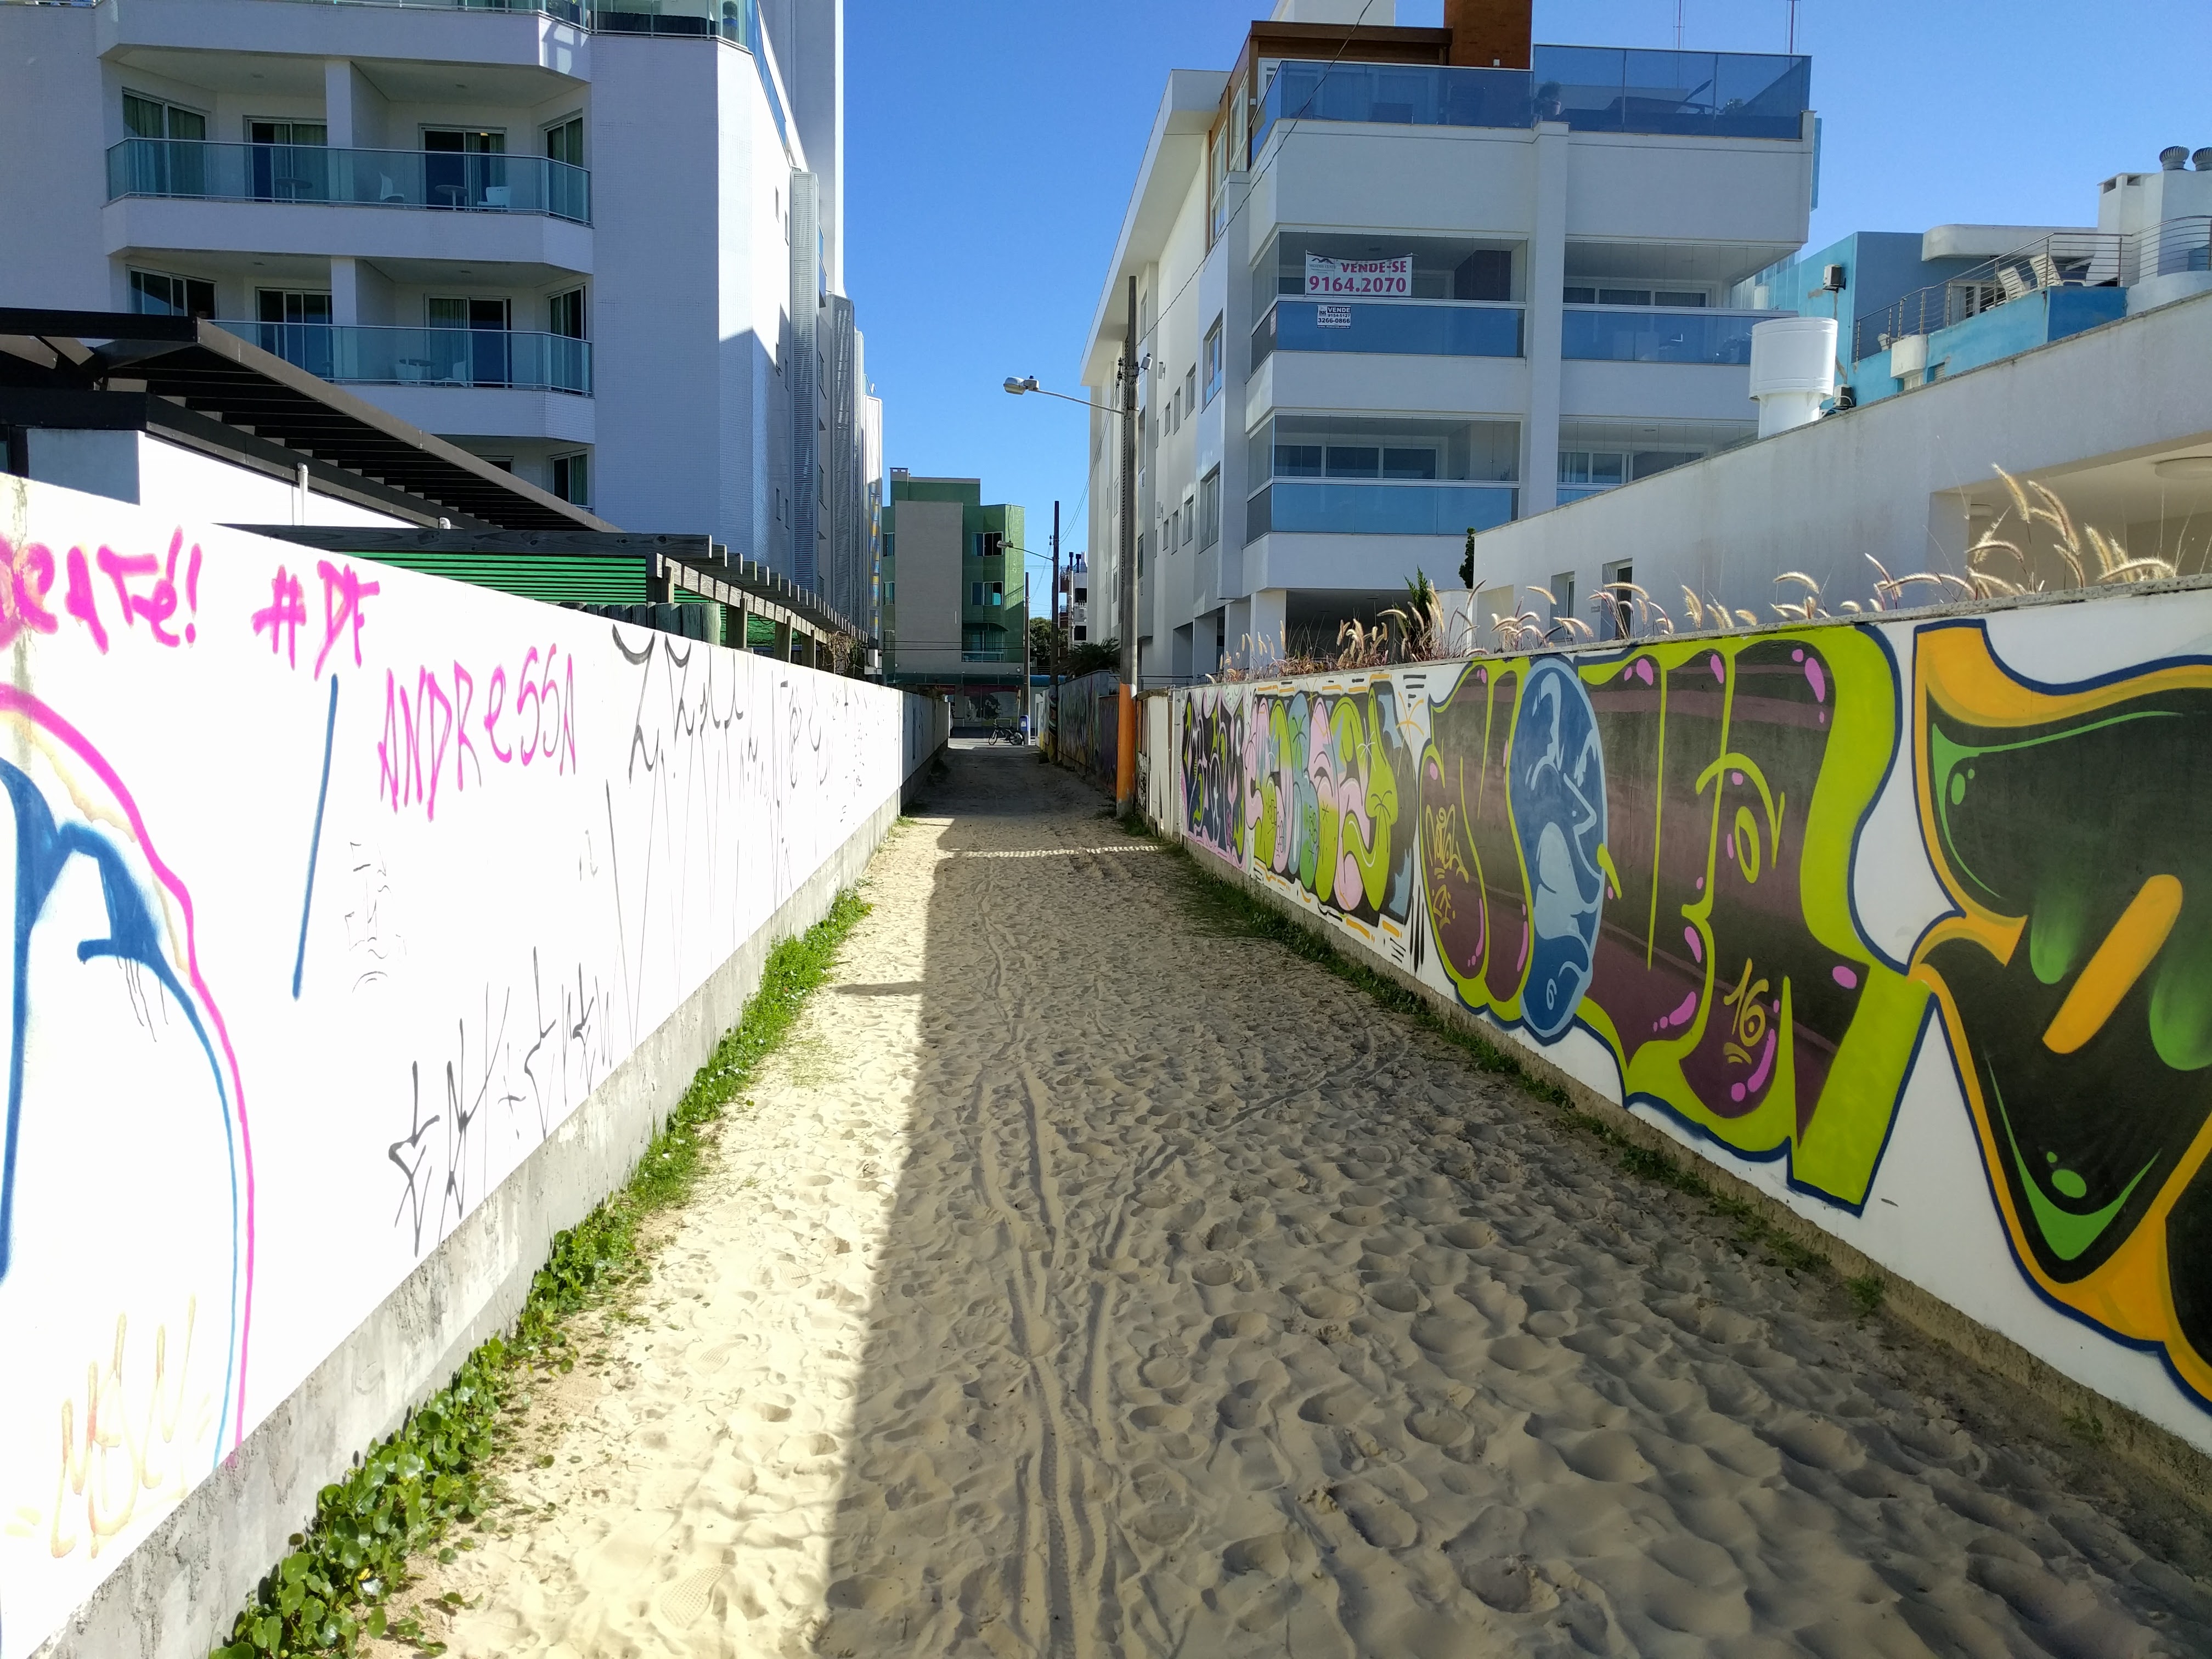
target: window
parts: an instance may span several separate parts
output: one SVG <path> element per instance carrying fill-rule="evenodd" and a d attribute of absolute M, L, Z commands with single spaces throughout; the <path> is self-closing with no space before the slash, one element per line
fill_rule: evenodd
<path fill-rule="evenodd" d="M 1087 604 L 1087 586 L 1077 586 L 1073 591 L 1073 602 L 1077 604 Z"/>
<path fill-rule="evenodd" d="M 1188 547 L 1194 538 L 1196 527 L 1196 507 L 1194 496 L 1186 495 L 1181 512 L 1182 546 Z"/>
<path fill-rule="evenodd" d="M 1004 543 L 1003 532 L 980 532 L 974 534 L 972 544 L 973 556 L 979 558 L 997 558 L 1002 556 Z"/>
<path fill-rule="evenodd" d="M 1200 493 L 1200 543 L 1201 550 L 1211 548 L 1219 542 L 1221 526 L 1221 488 L 1220 470 L 1217 467 L 1209 472 L 1201 483 Z"/>
<path fill-rule="evenodd" d="M 1617 485 L 1627 480 L 1628 457 L 1623 453 L 1598 451 L 1564 450 L 1560 451 L 1559 481 L 1561 484 L 1603 488 Z"/>
<path fill-rule="evenodd" d="M 1382 450 L 1382 477 L 1387 479 L 1407 481 L 1434 481 L 1437 477 L 1437 451 L 1432 447 L 1389 447 Z"/>
<path fill-rule="evenodd" d="M 895 604 L 896 586 L 895 580 L 886 580 L 883 585 L 883 596 L 884 604 Z"/>
<path fill-rule="evenodd" d="M 585 290 L 580 287 L 550 296 L 548 303 L 548 332 L 574 339 L 586 338 Z"/>
<path fill-rule="evenodd" d="M 1198 406 L 1198 374 L 1197 366 L 1194 365 L 1186 371 L 1183 392 L 1183 409 L 1186 415 L 1194 411 Z"/>
<path fill-rule="evenodd" d="M 512 475 L 514 471 L 514 461 L 513 457 L 486 456 L 483 458 L 491 465 Z"/>
<path fill-rule="evenodd" d="M 1176 513 L 1170 514 L 1167 519 L 1165 529 L 1164 545 L 1171 551 L 1179 545 L 1181 538 L 1180 531 L 1181 513 L 1179 508 Z"/>
<path fill-rule="evenodd" d="M 589 507 L 591 502 L 589 455 L 587 452 L 553 456 L 550 460 L 551 493 L 561 499 L 578 506 Z"/>
<path fill-rule="evenodd" d="M 1224 323 L 1218 317 L 1205 339 L 1203 360 L 1205 374 L 1204 402 L 1208 406 L 1223 389 L 1224 363 Z"/>
<path fill-rule="evenodd" d="M 987 604 L 991 607 L 1001 607 L 1004 603 L 1004 584 L 994 580 L 988 585 Z"/>
<path fill-rule="evenodd" d="M 318 376 L 328 377 L 331 374 L 331 295 L 324 292 L 261 289 L 257 294 L 257 345 Z"/>
<path fill-rule="evenodd" d="M 1333 477 L 1376 477 L 1380 476 L 1379 450 L 1375 447 L 1329 445 L 1326 447 L 1327 475 Z"/>
<path fill-rule="evenodd" d="M 433 207 L 503 209 L 514 204 L 506 168 L 504 131 L 489 130 L 427 128 L 422 131 L 423 173 L 426 202 Z"/>
<path fill-rule="evenodd" d="M 1553 598 L 1551 611 L 1551 621 L 1555 626 L 1575 614 L 1577 578 L 1571 571 L 1554 574 L 1550 586 Z"/>
<path fill-rule="evenodd" d="M 136 313 L 212 319 L 216 313 L 214 287 L 210 281 L 133 269 L 129 273 L 131 309 Z"/>
<path fill-rule="evenodd" d="M 1663 308 L 1706 308 L 1711 303 L 1706 291 L 1568 284 L 1563 288 L 1563 303 L 1569 305 L 1597 305 L 1623 307 L 1655 307 Z"/>
<path fill-rule="evenodd" d="M 509 303 L 505 298 L 434 296 L 425 299 L 425 319 L 428 330 L 433 331 L 431 360 L 427 378 L 432 380 L 475 386 L 504 386 L 510 380 Z"/>
<path fill-rule="evenodd" d="M 331 298 L 329 293 L 307 291 L 282 291 L 264 289 L 258 292 L 258 319 L 264 324 L 328 325 L 331 319 Z"/>
<path fill-rule="evenodd" d="M 970 608 L 981 608 L 983 604 L 984 583 L 979 581 L 971 581 L 969 602 Z"/>
<path fill-rule="evenodd" d="M 1323 450 L 1321 445 L 1289 444 L 1278 443 L 1274 448 L 1273 476 L 1285 477 L 1321 477 L 1323 471 Z"/>
<path fill-rule="evenodd" d="M 545 129 L 545 155 L 549 160 L 578 167 L 584 165 L 583 141 L 584 124 L 580 115 Z"/>
<path fill-rule="evenodd" d="M 1634 582 L 1632 562 L 1622 561 L 1604 566 L 1602 573 L 1609 605 L 1610 637 L 1624 639 L 1630 637 L 1632 619 L 1631 597 L 1625 590 Z"/>
<path fill-rule="evenodd" d="M 127 92 L 123 94 L 125 127 L 129 137 L 196 142 L 204 141 L 207 136 L 207 118 L 201 112 Z"/>

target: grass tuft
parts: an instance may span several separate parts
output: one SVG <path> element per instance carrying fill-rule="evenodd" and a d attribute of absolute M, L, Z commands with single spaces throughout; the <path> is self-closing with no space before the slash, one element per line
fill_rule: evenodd
<path fill-rule="evenodd" d="M 1884 1304 L 1887 1287 L 1885 1279 L 1877 1273 L 1846 1279 L 1843 1283 L 1858 1316 L 1863 1319 L 1879 1311 Z"/>
<path fill-rule="evenodd" d="M 468 1356 L 450 1383 L 410 1414 L 399 1431 L 360 1455 L 343 1478 L 319 1492 L 314 1520 L 259 1586 L 213 1659 L 288 1659 L 289 1656 L 354 1654 L 361 1639 L 392 1636 L 428 1655 L 445 1651 L 411 1616 L 391 1620 L 384 1603 L 408 1582 L 408 1559 L 434 1547 L 443 1562 L 475 1546 L 459 1528 L 486 1529 L 501 1502 L 487 1472 L 491 1458 L 512 1437 L 510 1414 L 533 1376 L 572 1371 L 578 1358 L 563 1326 L 571 1316 L 647 1275 L 651 1263 L 639 1231 L 647 1217 L 681 1204 L 692 1194 L 711 1157 L 710 1132 L 793 1027 L 809 994 L 826 979 L 838 948 L 869 908 L 848 890 L 812 929 L 778 944 L 768 959 L 760 987 L 662 1124 L 627 1183 L 574 1227 L 556 1234 L 512 1334 L 490 1340 Z"/>

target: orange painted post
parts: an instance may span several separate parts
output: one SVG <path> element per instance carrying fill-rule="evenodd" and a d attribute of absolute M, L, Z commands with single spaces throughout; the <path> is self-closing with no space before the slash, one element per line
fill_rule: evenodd
<path fill-rule="evenodd" d="M 1124 816 L 1136 811 L 1136 757 L 1138 737 L 1137 706 L 1132 686 L 1126 680 L 1120 684 L 1119 695 L 1116 794 L 1118 809 Z"/>

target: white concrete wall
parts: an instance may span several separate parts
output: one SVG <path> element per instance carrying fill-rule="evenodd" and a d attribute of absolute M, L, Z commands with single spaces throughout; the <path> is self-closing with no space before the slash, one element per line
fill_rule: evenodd
<path fill-rule="evenodd" d="M 747 556 L 788 566 L 790 381 L 779 369 L 791 307 L 786 223 L 794 166 L 823 178 L 834 287 L 842 286 L 842 16 L 841 0 L 778 0 L 768 9 L 792 114 L 789 145 L 778 133 L 752 56 L 720 40 L 592 34 L 532 14 L 433 8 L 276 6 L 264 0 L 106 0 L 94 7 L 0 6 L 0 218 L 14 238 L 0 280 L 0 305 L 127 310 L 132 265 L 213 281 L 221 316 L 251 319 L 258 288 L 328 289 L 340 325 L 421 326 L 429 294 L 506 297 L 516 329 L 544 330 L 547 295 L 582 283 L 595 359 L 595 398 L 414 386 L 361 386 L 362 397 L 484 453 L 516 454 L 525 475 L 544 483 L 547 448 L 592 450 L 593 510 L 629 530 L 709 532 Z M 210 141 L 237 144 L 252 118 L 323 119 L 333 146 L 415 150 L 425 124 L 501 126 L 513 155 L 541 155 L 540 129 L 576 112 L 584 115 L 593 224 L 525 213 L 446 213 L 377 206 L 106 198 L 105 150 L 120 139 L 124 90 L 172 99 L 207 115 Z"/>
<path fill-rule="evenodd" d="M 2064 495 L 2063 469 L 2078 462 L 2212 438 L 2212 389 L 2200 367 L 2212 356 L 2212 296 L 2118 323 L 1485 533 L 1477 539 L 1476 578 L 1492 587 L 1547 584 L 1557 572 L 1575 570 L 1581 594 L 1595 593 L 1607 564 L 1632 559 L 1636 580 L 1684 627 L 1681 586 L 1769 619 L 1771 604 L 1803 593 L 1773 580 L 1784 571 L 1802 571 L 1820 583 L 1826 608 L 1870 601 L 1875 557 L 1896 577 L 1923 570 L 1963 576 L 1970 536 L 1958 491 L 1994 483 L 1996 467 L 2050 481 Z"/>
<path fill-rule="evenodd" d="M 941 742 L 941 710 L 884 689 L 602 621 L 442 580 L 196 525 L 63 489 L 5 481 L 0 525 L 16 598 L 6 614 L 6 864 L 15 899 L 9 1150 L 1 1206 L 0 1657 L 19 1659 L 69 1623 L 68 1654 L 203 1654 L 337 1470 L 514 1310 L 550 1237 L 608 1191 L 730 1019 L 776 927 L 804 927 L 895 817 L 903 781 Z"/>
<path fill-rule="evenodd" d="M 26 434 L 33 480 L 137 506 L 187 522 L 403 526 L 409 521 L 320 493 L 312 487 L 304 495 L 294 483 L 139 432 L 39 428 Z"/>
<path fill-rule="evenodd" d="M 1149 725 L 1150 776 L 1175 775 L 1163 824 L 1215 872 L 1252 884 L 1495 1036 L 1516 1046 L 2060 1375 L 2212 1451 L 2212 1141 L 2199 1043 L 2177 1034 L 2212 1030 L 2212 976 L 2204 973 L 2201 815 L 2212 795 L 2212 586 L 2186 588 L 2011 605 L 1914 621 L 1815 623 L 1753 634 L 1175 691 L 1168 743 Z"/>

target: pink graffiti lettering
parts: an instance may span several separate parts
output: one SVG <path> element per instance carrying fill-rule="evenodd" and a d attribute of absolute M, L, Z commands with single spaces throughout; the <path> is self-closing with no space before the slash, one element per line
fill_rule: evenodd
<path fill-rule="evenodd" d="M 82 548 L 71 548 L 67 556 L 67 586 L 64 606 L 69 614 L 81 620 L 89 629 L 98 649 L 104 654 L 109 650 L 108 635 L 98 615 L 95 593 Z"/>
<path fill-rule="evenodd" d="M 419 804 L 428 821 L 434 822 L 442 788 L 457 793 L 487 782 L 487 764 L 469 728 L 477 680 L 462 663 L 455 661 L 449 679 L 428 666 L 419 669 L 411 689 L 388 670 L 383 732 L 377 745 L 379 793 L 394 813 Z M 573 658 L 556 664 L 559 647 L 532 647 L 512 681 L 519 689 L 511 711 L 507 706 L 509 671 L 495 665 L 485 683 L 487 708 L 477 728 L 483 738 L 483 750 L 500 766 L 529 766 L 533 760 L 551 759 L 557 773 L 565 774 L 576 766 Z M 503 743 L 500 723 L 511 715 L 516 726 Z"/>
<path fill-rule="evenodd" d="M 298 630 L 307 623 L 301 581 L 280 564 L 271 580 L 270 605 L 252 614 L 252 632 L 258 636 L 265 631 L 269 634 L 272 654 L 281 649 L 286 655 L 288 665 L 296 669 L 296 644 Z"/>
<path fill-rule="evenodd" d="M 502 765 L 512 761 L 512 751 L 501 747 L 496 727 L 502 711 L 507 680 L 504 667 L 495 667 L 489 684 L 488 709 L 483 723 L 489 747 Z"/>
<path fill-rule="evenodd" d="M 364 582 L 349 563 L 341 571 L 325 560 L 318 563 L 318 573 L 323 583 L 325 639 L 314 663 L 313 676 L 319 680 L 328 658 L 348 624 L 351 625 L 353 654 L 357 667 L 363 665 L 360 634 L 366 619 L 362 606 L 363 600 L 381 592 L 380 583 Z"/>
<path fill-rule="evenodd" d="M 24 626 L 48 634 L 57 631 L 57 620 L 43 603 L 54 581 L 54 558 L 50 548 L 31 542 L 17 549 L 0 537 L 0 563 L 6 567 L 7 580 L 0 585 L 0 647 L 11 643 Z"/>
<path fill-rule="evenodd" d="M 526 702 L 536 702 L 538 699 L 538 685 L 531 678 L 532 665 L 538 659 L 539 652 L 533 646 L 526 655 L 520 672 L 520 688 L 515 701 L 515 715 L 519 723 L 523 718 Z M 530 742 L 520 750 L 520 764 L 527 768 L 536 754 L 543 718 L 532 729 Z"/>
<path fill-rule="evenodd" d="M 185 638 L 164 626 L 178 613 L 179 600 L 175 580 L 178 562 L 184 551 L 183 532 L 173 532 L 165 562 L 153 554 L 123 556 L 103 545 L 94 556 L 99 568 L 112 582 L 127 627 L 143 618 L 155 641 L 172 649 L 185 642 Z M 131 580 L 146 576 L 155 576 L 149 589 L 143 592 L 132 592 Z M 188 586 L 196 596 L 197 580 L 188 575 Z M 196 565 L 200 553 L 195 544 L 192 550 Z M 185 632 L 196 639 L 196 630 L 188 627 Z"/>

